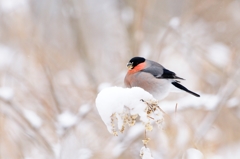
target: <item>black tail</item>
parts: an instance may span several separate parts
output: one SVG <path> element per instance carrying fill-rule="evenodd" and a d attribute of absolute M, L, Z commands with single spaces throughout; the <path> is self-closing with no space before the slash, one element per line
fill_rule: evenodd
<path fill-rule="evenodd" d="M 177 82 L 172 82 L 172 84 L 176 87 L 189 93 L 197 97 L 199 97 L 201 96 L 189 90 L 188 89 Z"/>

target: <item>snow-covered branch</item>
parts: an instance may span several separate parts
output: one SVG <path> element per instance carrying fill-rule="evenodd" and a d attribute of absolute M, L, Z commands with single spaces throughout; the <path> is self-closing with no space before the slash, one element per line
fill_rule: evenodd
<path fill-rule="evenodd" d="M 163 121 L 164 113 L 158 105 L 158 101 L 150 94 L 141 88 L 137 87 L 130 88 L 114 87 L 110 87 L 101 91 L 98 95 L 96 99 L 96 106 L 101 117 L 103 121 L 107 127 L 108 131 L 115 136 L 117 136 L 119 132 L 123 132 L 126 128 L 126 126 L 134 126 L 139 115 L 140 122 L 141 120 L 145 129 L 145 132 L 150 131 L 153 129 L 152 123 L 156 123 L 159 127 Z M 151 156 L 150 150 L 146 146 L 149 140 L 145 135 L 145 139 L 143 141 L 145 147 L 141 148 L 140 155 L 143 157 L 141 158 L 150 159 L 150 158 L 146 156 Z"/>

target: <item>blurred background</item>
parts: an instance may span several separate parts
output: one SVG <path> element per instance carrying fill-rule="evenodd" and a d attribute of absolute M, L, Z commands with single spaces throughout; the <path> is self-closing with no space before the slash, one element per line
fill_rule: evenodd
<path fill-rule="evenodd" d="M 126 64 L 132 56 L 141 56 L 156 61 L 186 80 L 181 83 L 202 96 L 199 99 L 186 93 L 173 93 L 159 103 L 160 107 L 168 114 L 162 128 L 155 127 L 153 131 L 148 134 L 151 139 L 149 146 L 155 159 L 196 159 L 200 158 L 213 159 L 225 159 L 240 158 L 240 88 L 240 20 L 240 0 L 144 0 L 41 0 L 0 0 L 0 158 L 7 159 L 140 159 L 139 153 L 144 135 L 136 126 L 129 128 L 121 135 L 114 137 L 108 132 L 97 111 L 95 104 L 95 99 L 99 91 L 106 87 L 113 86 L 123 86 L 123 80 L 127 71 Z M 176 112 L 174 106 L 178 104 Z"/>

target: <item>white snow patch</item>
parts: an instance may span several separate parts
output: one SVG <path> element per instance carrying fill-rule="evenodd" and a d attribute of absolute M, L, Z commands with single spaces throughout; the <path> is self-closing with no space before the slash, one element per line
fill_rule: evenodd
<path fill-rule="evenodd" d="M 123 123 L 121 116 L 125 113 L 127 113 L 131 115 L 138 115 L 140 116 L 140 120 L 148 124 L 149 120 L 145 111 L 147 104 L 140 100 L 155 102 L 157 103 L 157 100 L 153 98 L 153 96 L 141 88 L 137 87 L 129 88 L 115 87 L 111 87 L 103 90 L 99 93 L 96 99 L 96 106 L 101 117 L 107 128 L 110 133 L 113 133 L 111 120 L 111 116 L 114 114 L 116 115 L 118 122 L 118 128 L 122 128 L 121 127 Z"/>
<path fill-rule="evenodd" d="M 26 63 L 25 58 L 19 50 L 16 50 L 4 45 L 0 44 L 0 70 L 3 69 L 8 69 L 8 68 L 12 70 L 12 71 L 16 71 L 18 73 L 22 71 L 22 66 Z M 1 5 L 1 0 L 0 3 Z"/>
<path fill-rule="evenodd" d="M 211 63 L 212 62 L 216 65 L 220 67 L 225 67 L 229 62 L 230 51 L 228 47 L 225 45 L 221 43 L 216 43 L 212 45 L 208 48 L 209 55 L 208 53 L 208 57 L 210 61 L 211 59 Z"/>
<path fill-rule="evenodd" d="M 78 112 L 80 113 L 78 114 L 82 116 L 89 112 L 91 108 L 90 105 L 86 104 L 85 104 L 80 107 Z"/>
<path fill-rule="evenodd" d="M 127 134 L 124 138 L 124 140 L 119 143 L 112 149 L 112 153 L 115 158 L 117 158 L 125 151 L 127 147 L 126 145 L 129 145 L 131 143 L 142 134 L 143 134 L 144 130 L 144 128 L 142 124 L 143 123 L 138 123 L 136 124 L 132 127 L 131 127 L 127 133 Z"/>
<path fill-rule="evenodd" d="M 15 52 L 8 47 L 3 45 L 0 45 L 0 54 L 1 52 L 0 57 L 0 68 L 5 67 L 11 65 L 13 61 L 13 57 L 15 54 Z"/>
<path fill-rule="evenodd" d="M 214 110 L 216 107 L 219 101 L 220 100 L 218 96 L 209 94 L 201 94 L 201 96 L 200 98 L 196 98 L 196 97 L 190 95 L 183 98 L 179 100 L 174 102 L 170 102 L 164 101 L 160 103 L 160 107 L 165 111 L 167 112 L 171 112 L 175 111 L 175 108 L 177 102 L 178 106 L 177 109 L 180 110 L 188 108 L 195 108 L 197 109 L 202 108 L 206 110 Z"/>
<path fill-rule="evenodd" d="M 36 128 L 40 128 L 42 124 L 42 120 L 34 111 L 28 110 L 25 109 L 24 111 L 23 109 L 23 113 L 26 119 L 30 122 L 32 126 Z"/>
<path fill-rule="evenodd" d="M 177 29 L 180 24 L 180 19 L 178 17 L 175 17 L 171 18 L 171 19 L 169 23 L 169 27 L 170 25 L 173 29 Z"/>
<path fill-rule="evenodd" d="M 77 116 L 68 111 L 66 111 L 64 112 L 58 116 L 58 121 L 62 127 L 67 128 L 72 126 L 76 124 L 77 120 Z"/>
<path fill-rule="evenodd" d="M 154 159 L 151 154 L 151 152 L 149 148 L 143 147 L 142 147 L 140 151 L 140 155 L 142 158 L 143 159 Z"/>
<path fill-rule="evenodd" d="M 2 11 L 7 13 L 8 12 L 9 12 L 21 9 L 21 10 L 25 10 L 28 9 L 29 5 L 28 4 L 28 0 L 1 0 L 0 3 L 0 7 Z"/>
<path fill-rule="evenodd" d="M 231 107 L 229 108 L 233 107 L 238 106 L 240 102 L 240 100 L 238 98 L 234 97 L 235 98 L 231 98 L 230 101 L 229 99 L 227 103 L 228 107 Z"/>
<path fill-rule="evenodd" d="M 181 102 L 181 106 L 184 105 L 183 107 L 188 106 L 196 108 L 205 108 L 205 110 L 214 110 L 216 107 L 219 101 L 220 100 L 218 96 L 214 95 L 201 95 L 201 97 L 199 98 L 193 97 L 189 96 L 184 98 L 179 101 L 180 104 Z"/>
<path fill-rule="evenodd" d="M 82 148 L 78 151 L 78 155 L 80 159 L 90 159 L 92 156 L 93 155 L 91 150 L 87 148 Z"/>
<path fill-rule="evenodd" d="M 98 87 L 98 92 L 99 92 L 104 89 L 112 86 L 111 85 L 110 83 L 101 83 Z"/>
<path fill-rule="evenodd" d="M 14 92 L 12 88 L 4 86 L 5 87 L 0 87 L 0 98 L 2 98 L 4 100 L 8 101 L 12 100 L 12 99 L 14 96 Z"/>
<path fill-rule="evenodd" d="M 181 147 L 185 145 L 189 142 L 190 138 L 190 131 L 188 125 L 184 122 L 182 117 L 176 114 L 173 119 L 175 126 L 176 124 L 177 130 L 176 145 L 179 147 Z"/>
<path fill-rule="evenodd" d="M 203 159 L 204 157 L 201 151 L 198 150 L 194 148 L 189 148 L 186 152 L 184 156 L 184 159 Z"/>
<path fill-rule="evenodd" d="M 52 148 L 56 158 L 59 158 L 60 156 L 61 149 L 61 145 L 58 143 L 53 145 L 52 144 Z"/>

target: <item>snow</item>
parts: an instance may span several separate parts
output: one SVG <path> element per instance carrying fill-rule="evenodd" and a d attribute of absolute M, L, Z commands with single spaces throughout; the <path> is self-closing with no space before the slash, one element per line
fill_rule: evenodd
<path fill-rule="evenodd" d="M 234 97 L 235 98 L 230 98 L 232 99 L 228 100 L 227 104 L 229 108 L 230 107 L 231 109 L 231 107 L 235 107 L 239 105 L 240 101 L 238 98 Z"/>
<path fill-rule="evenodd" d="M 174 126 L 175 125 L 177 129 L 176 134 L 177 132 L 176 141 L 176 145 L 179 147 L 183 147 L 181 146 L 187 145 L 187 144 L 190 140 L 190 136 L 191 136 L 189 127 L 188 126 L 184 121 L 182 117 L 180 115 L 176 114 L 173 119 L 174 122 Z"/>
<path fill-rule="evenodd" d="M 114 87 L 110 87 L 101 91 L 98 95 L 96 99 L 96 106 L 101 117 L 103 121 L 107 127 L 108 131 L 113 134 L 116 135 L 115 124 L 115 119 L 117 119 L 118 129 L 122 131 L 121 132 L 125 129 L 124 125 L 127 121 L 130 126 L 134 126 L 136 119 L 138 115 L 140 116 L 140 120 L 145 124 L 149 123 L 151 121 L 148 117 L 149 114 L 147 114 L 146 110 L 148 107 L 146 103 L 155 104 L 155 105 L 159 102 L 155 99 L 154 99 L 152 95 L 145 91 L 141 88 L 137 87 L 130 88 Z M 157 111 L 149 115 L 157 122 L 158 120 L 160 121 L 163 117 L 160 112 Z M 141 101 L 144 100 L 145 102 Z"/>
<path fill-rule="evenodd" d="M 56 158 L 59 158 L 61 150 L 61 146 L 58 142 L 57 144 L 54 144 L 52 145 L 52 149 L 54 153 Z"/>
<path fill-rule="evenodd" d="M 127 146 L 125 145 L 129 145 L 135 140 L 142 134 L 143 134 L 144 130 L 144 128 L 142 124 L 138 123 L 133 126 L 135 127 L 131 127 L 127 133 L 127 134 L 122 141 L 115 146 L 112 150 L 112 153 L 115 158 L 117 158 L 125 151 L 126 151 Z"/>
<path fill-rule="evenodd" d="M 58 121 L 63 128 L 67 128 L 72 126 L 76 124 L 77 120 L 77 116 L 68 111 L 66 111 L 64 112 L 58 116 Z"/>
<path fill-rule="evenodd" d="M 178 17 L 174 17 L 170 20 L 169 25 L 170 26 L 174 29 L 178 28 L 178 27 L 180 24 L 180 19 Z"/>
<path fill-rule="evenodd" d="M 98 87 L 98 91 L 100 92 L 102 90 L 106 88 L 111 87 L 111 84 L 109 83 L 101 83 Z"/>
<path fill-rule="evenodd" d="M 91 107 L 89 106 L 91 105 L 85 104 L 83 105 L 79 108 L 79 112 L 78 110 L 80 116 L 82 116 L 86 114 L 90 111 Z"/>
<path fill-rule="evenodd" d="M 216 43 L 212 45 L 208 48 L 209 55 L 208 53 L 208 56 L 209 60 L 214 64 L 220 67 L 226 67 L 229 62 L 230 51 L 228 47 L 225 45 L 221 43 Z"/>
<path fill-rule="evenodd" d="M 151 155 L 150 149 L 145 147 L 142 147 L 140 151 L 140 155 L 142 158 L 143 159 L 154 159 Z"/>
<path fill-rule="evenodd" d="M 0 87 L 0 98 L 4 99 L 4 100 L 8 101 L 12 100 L 12 99 L 14 96 L 14 92 L 12 88 L 4 86 L 5 87 Z"/>
<path fill-rule="evenodd" d="M 18 9 L 24 10 L 28 9 L 29 5 L 28 7 L 28 0 L 1 0 L 0 3 L 0 7 L 2 11 L 7 13 L 12 11 L 16 11 L 14 10 Z"/>
<path fill-rule="evenodd" d="M 200 92 L 201 97 L 199 98 L 197 98 L 193 96 L 189 95 L 179 100 L 173 102 L 167 101 L 163 101 L 159 104 L 162 109 L 167 112 L 171 112 L 175 111 L 175 107 L 176 103 L 178 104 L 178 108 L 176 109 L 180 110 L 188 108 L 202 109 L 209 110 L 214 110 L 216 107 L 219 101 L 220 100 L 218 96 L 209 94 L 201 94 Z"/>
<path fill-rule="evenodd" d="M 23 109 L 23 113 L 26 119 L 30 122 L 32 126 L 36 128 L 40 128 L 42 124 L 42 120 L 34 111 L 28 110 L 25 109 L 24 111 Z"/>
<path fill-rule="evenodd" d="M 86 148 L 81 148 L 78 152 L 78 154 L 79 158 L 84 159 L 90 159 L 92 156 L 92 151 L 90 149 Z"/>
<path fill-rule="evenodd" d="M 6 46 L 0 44 L 0 53 L 1 51 L 0 58 L 0 68 L 5 67 L 11 65 L 14 59 L 13 56 L 14 58 L 15 52 L 13 50 Z"/>
<path fill-rule="evenodd" d="M 220 100 L 218 96 L 214 95 L 210 95 L 203 94 L 200 98 L 190 97 L 189 96 L 181 99 L 180 101 L 181 105 L 187 106 L 191 106 L 197 108 L 204 108 L 206 110 L 214 110 L 216 107 L 219 101 Z"/>
<path fill-rule="evenodd" d="M 204 157 L 201 151 L 198 150 L 194 148 L 191 148 L 187 149 L 187 150 L 184 156 L 184 159 L 203 159 Z"/>
<path fill-rule="evenodd" d="M 19 73 L 24 70 L 23 69 L 24 64 L 26 64 L 26 60 L 23 55 L 22 52 L 16 49 L 8 47 L 8 46 L 0 44 L 0 71 L 3 70 L 3 72 L 7 70 L 10 71 L 17 71 L 15 72 Z M 1 2 L 0 0 L 0 4 L 1 6 Z"/>

